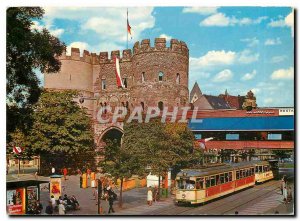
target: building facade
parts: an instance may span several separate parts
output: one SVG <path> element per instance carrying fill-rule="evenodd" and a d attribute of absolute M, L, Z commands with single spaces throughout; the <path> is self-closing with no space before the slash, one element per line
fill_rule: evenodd
<path fill-rule="evenodd" d="M 158 107 L 161 109 L 167 106 L 170 110 L 176 106 L 180 107 L 189 105 L 188 77 L 189 75 L 189 50 L 186 44 L 182 41 L 172 39 L 168 48 L 164 38 L 156 38 L 153 47 L 149 39 L 143 40 L 134 44 L 133 50 L 129 49 L 123 51 L 121 56 L 120 51 L 112 51 L 109 58 L 108 52 L 90 53 L 84 50 L 81 58 L 79 48 L 72 48 L 70 57 L 65 53 L 59 57 L 61 64 L 61 69 L 59 73 L 50 73 L 44 74 L 45 78 L 45 90 L 65 90 L 72 89 L 80 92 L 80 96 L 84 98 L 84 102 L 80 105 L 86 107 L 94 122 L 95 142 L 98 148 L 103 147 L 103 137 L 107 133 L 114 132 L 113 136 L 121 136 L 123 132 L 123 126 L 121 122 L 102 124 L 97 121 L 97 114 L 100 108 L 104 106 L 110 106 L 113 112 L 115 107 L 120 106 L 126 107 L 129 111 L 139 105 L 144 111 L 149 107 Z M 120 70 L 124 88 L 118 88 L 116 81 L 114 57 L 120 58 Z"/>

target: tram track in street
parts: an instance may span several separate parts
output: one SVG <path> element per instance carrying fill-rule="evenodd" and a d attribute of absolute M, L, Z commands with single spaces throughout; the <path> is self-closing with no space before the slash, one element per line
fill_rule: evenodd
<path fill-rule="evenodd" d="M 231 211 L 234 211 L 239 208 L 258 199 L 258 198 L 262 198 L 269 194 L 279 187 L 279 181 L 271 180 L 271 181 L 237 192 L 231 194 L 211 201 L 206 203 L 190 207 L 178 206 L 174 204 L 167 208 L 163 208 L 159 210 L 150 213 L 146 215 L 220 215 L 225 214 Z"/>

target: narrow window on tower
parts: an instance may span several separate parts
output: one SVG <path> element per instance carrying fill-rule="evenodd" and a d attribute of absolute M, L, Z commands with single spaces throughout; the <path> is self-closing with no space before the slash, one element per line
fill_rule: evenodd
<path fill-rule="evenodd" d="M 101 82 L 102 86 L 102 90 L 105 90 L 106 88 L 106 80 L 104 79 L 103 78 Z"/>
<path fill-rule="evenodd" d="M 181 74 L 177 73 L 176 78 L 176 84 L 180 84 L 180 75 Z"/>
<path fill-rule="evenodd" d="M 125 88 L 127 88 L 127 78 L 123 78 L 123 83 Z"/>
<path fill-rule="evenodd" d="M 142 82 L 145 82 L 145 72 L 142 72 Z"/>
<path fill-rule="evenodd" d="M 159 81 L 160 82 L 164 81 L 163 80 L 163 74 L 164 76 L 163 72 L 159 72 L 159 77 L 158 75 Z"/>
<path fill-rule="evenodd" d="M 141 102 L 141 105 L 143 111 L 144 109 L 144 102 Z"/>
<path fill-rule="evenodd" d="M 158 108 L 162 111 L 164 109 L 164 105 L 162 101 L 161 101 L 159 102 L 158 103 Z"/>

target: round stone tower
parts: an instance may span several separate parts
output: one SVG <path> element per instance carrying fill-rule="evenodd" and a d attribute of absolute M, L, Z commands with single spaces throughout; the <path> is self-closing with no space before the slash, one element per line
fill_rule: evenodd
<path fill-rule="evenodd" d="M 157 106 L 161 109 L 165 107 L 169 107 L 169 110 L 176 106 L 188 106 L 188 83 L 189 51 L 186 44 L 173 38 L 170 43 L 170 47 L 166 47 L 166 38 L 155 38 L 154 47 L 151 47 L 149 39 L 142 40 L 141 43 L 137 42 L 134 45 L 132 59 L 132 72 L 134 81 L 131 90 L 131 101 L 133 106 L 142 105 L 145 109 L 150 106 Z"/>

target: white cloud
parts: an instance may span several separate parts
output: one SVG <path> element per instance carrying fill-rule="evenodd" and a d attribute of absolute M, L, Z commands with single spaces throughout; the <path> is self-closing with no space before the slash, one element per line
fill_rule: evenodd
<path fill-rule="evenodd" d="M 261 90 L 258 88 L 253 88 L 250 90 L 254 93 L 254 97 L 255 96 L 260 93 Z M 246 93 L 245 92 L 245 94 L 246 94 Z"/>
<path fill-rule="evenodd" d="M 71 54 L 71 48 L 79 48 L 81 56 L 83 52 L 83 50 L 88 50 L 89 46 L 86 42 L 72 42 L 71 44 L 67 46 L 67 49 L 66 54 L 69 55 Z"/>
<path fill-rule="evenodd" d="M 229 66 L 235 64 L 248 64 L 257 61 L 259 57 L 259 53 L 253 53 L 249 50 L 247 49 L 240 52 L 228 51 L 223 50 L 217 51 L 213 50 L 208 52 L 204 55 L 200 57 L 196 58 L 192 57 L 190 59 L 190 65 L 191 69 L 200 71 L 200 70 L 204 71 L 202 70 L 214 69 L 220 67 Z"/>
<path fill-rule="evenodd" d="M 223 51 L 225 50 L 220 51 L 216 51 L 212 50 L 214 51 L 208 51 L 204 56 L 197 58 L 190 57 L 190 65 L 192 66 L 196 66 L 199 68 L 208 68 L 220 65 L 229 65 L 233 63 L 235 59 L 236 55 L 236 53 L 232 51 Z"/>
<path fill-rule="evenodd" d="M 232 71 L 228 69 L 226 69 L 220 72 L 214 77 L 213 81 L 216 82 L 224 82 L 229 80 L 232 79 L 233 75 Z"/>
<path fill-rule="evenodd" d="M 222 13 L 216 13 L 218 14 L 214 14 L 206 18 L 202 21 L 200 23 L 201 26 L 229 26 L 230 24 L 230 18 L 226 17 L 226 15 Z"/>
<path fill-rule="evenodd" d="M 44 26 L 43 25 L 39 25 L 41 24 L 37 21 L 33 21 L 33 24 L 31 26 L 31 30 L 35 30 L 39 31 L 39 32 L 43 30 Z"/>
<path fill-rule="evenodd" d="M 165 34 L 162 34 L 158 37 L 160 38 L 164 38 L 168 41 L 170 41 L 172 38 L 173 37 Z"/>
<path fill-rule="evenodd" d="M 103 8 L 76 7 L 60 8 L 51 8 L 45 7 L 45 19 L 51 23 L 54 19 L 66 19 L 78 21 L 80 25 L 81 31 L 93 31 L 99 34 L 99 42 L 110 43 L 118 44 L 126 42 L 126 27 L 127 17 L 126 12 L 127 12 L 126 8 Z M 128 18 L 131 28 L 133 40 L 140 40 L 140 35 L 145 29 L 154 27 L 155 21 L 155 17 L 152 16 L 153 7 L 138 7 L 134 8 L 129 8 Z"/>
<path fill-rule="evenodd" d="M 258 45 L 259 44 L 259 40 L 255 37 L 253 38 L 247 38 L 239 40 L 242 42 L 246 42 L 248 47 L 253 47 Z"/>
<path fill-rule="evenodd" d="M 253 79 L 257 73 L 256 69 L 255 71 L 254 69 L 251 73 L 247 73 L 240 79 L 244 81 L 245 81 Z"/>
<path fill-rule="evenodd" d="M 185 13 L 195 13 L 203 15 L 208 15 L 212 14 L 217 13 L 217 11 L 218 7 L 185 7 L 182 12 Z"/>
<path fill-rule="evenodd" d="M 241 26 L 245 25 L 258 24 L 260 23 L 267 18 L 266 16 L 260 17 L 256 19 L 246 18 L 237 19 L 235 16 L 230 17 L 225 15 L 224 13 L 216 13 L 204 19 L 204 20 L 200 22 L 200 26 L 217 26 L 221 27 L 230 26 L 240 25 Z"/>
<path fill-rule="evenodd" d="M 286 55 L 281 55 L 283 56 L 274 56 L 272 57 L 270 62 L 273 63 L 279 63 L 285 60 L 287 57 Z"/>
<path fill-rule="evenodd" d="M 281 69 L 277 70 L 272 73 L 271 78 L 273 80 L 278 80 L 283 79 L 281 80 L 290 79 L 294 79 L 294 67 L 290 67 L 289 69 Z"/>
<path fill-rule="evenodd" d="M 32 30 L 36 30 L 40 32 L 45 28 L 50 32 L 53 36 L 58 37 L 62 34 L 64 33 L 64 29 L 53 29 L 53 25 L 49 23 L 45 22 L 47 24 L 43 25 L 41 24 L 37 21 L 33 21 L 33 25 L 31 27 Z"/>
<path fill-rule="evenodd" d="M 266 39 L 265 44 L 266 45 L 278 45 L 282 43 L 279 37 L 275 38 L 277 39 Z"/>
<path fill-rule="evenodd" d="M 293 11 L 284 18 L 285 19 L 276 20 L 272 20 L 268 25 L 268 26 L 273 27 L 290 27 L 291 29 L 291 36 L 294 37 L 294 9 L 291 10 Z"/>
<path fill-rule="evenodd" d="M 259 53 L 252 53 L 250 50 L 246 49 L 239 53 L 239 56 L 238 61 L 241 63 L 247 64 L 257 61 L 259 58 Z"/>
<path fill-rule="evenodd" d="M 264 101 L 265 106 L 266 105 L 274 103 L 273 102 L 273 98 L 265 98 Z"/>

